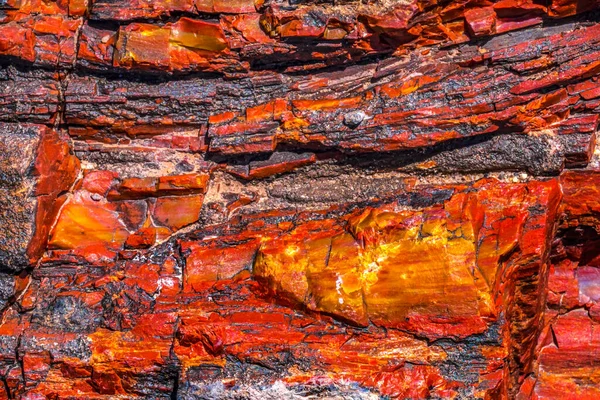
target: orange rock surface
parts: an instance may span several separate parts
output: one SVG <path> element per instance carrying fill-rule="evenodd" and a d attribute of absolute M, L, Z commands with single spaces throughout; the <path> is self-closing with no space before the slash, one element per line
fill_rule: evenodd
<path fill-rule="evenodd" d="M 565 0 L 408 0 L 335 2 L 264 0 L 0 0 L 0 399 L 507 399 L 530 400 L 591 399 L 600 395 L 600 154 L 595 143 L 600 111 L 600 27 L 598 2 Z"/>

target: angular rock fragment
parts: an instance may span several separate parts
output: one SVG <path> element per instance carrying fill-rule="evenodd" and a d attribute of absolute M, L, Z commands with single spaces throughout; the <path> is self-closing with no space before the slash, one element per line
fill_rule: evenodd
<path fill-rule="evenodd" d="M 400 328 L 430 337 L 463 337 L 479 333 L 486 329 L 487 322 L 497 318 L 496 303 L 501 296 L 501 290 L 504 273 L 519 274 L 519 269 L 528 268 L 516 257 L 507 265 L 502 265 L 500 260 L 510 259 L 517 246 L 524 253 L 528 247 L 541 253 L 528 255 L 528 263 L 537 258 L 543 263 L 549 243 L 547 233 L 552 231 L 559 194 L 556 183 L 526 186 L 506 185 L 495 182 L 482 182 L 475 185 L 480 194 L 475 196 L 457 193 L 442 205 L 416 211 L 394 212 L 394 205 L 364 212 L 349 219 L 345 228 L 339 225 L 320 231 L 323 224 L 300 226 L 288 235 L 262 245 L 254 269 L 254 274 L 271 288 L 275 294 L 313 310 L 330 314 L 359 325 L 367 325 L 369 320 L 380 326 Z M 535 217 L 528 210 L 535 205 L 547 209 L 546 226 L 528 226 Z M 525 243 L 521 237 L 540 237 L 541 243 Z M 514 302 L 513 294 L 505 293 L 507 304 Z M 549 203 L 536 204 L 538 198 Z M 529 198 L 527 192 L 537 193 Z M 540 275 L 540 271 L 529 276 Z"/>
<path fill-rule="evenodd" d="M 3 123 L 1 127 L 0 144 L 2 152 L 0 175 L 2 182 L 0 193 L 2 205 L 1 218 L 3 228 L 0 234 L 0 263 L 4 270 L 19 271 L 37 262 L 44 251 L 49 230 L 64 199 L 62 195 L 71 188 L 79 171 L 79 162 L 70 152 L 69 146 L 56 131 L 37 125 L 22 125 Z"/>

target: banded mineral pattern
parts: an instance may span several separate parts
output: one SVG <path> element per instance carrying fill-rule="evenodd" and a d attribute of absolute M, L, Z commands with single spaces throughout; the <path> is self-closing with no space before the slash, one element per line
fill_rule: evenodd
<path fill-rule="evenodd" d="M 0 399 L 512 399 L 525 400 L 596 399 L 600 394 L 600 151 L 595 148 L 600 105 L 600 2 L 589 0 L 126 0 L 0 0 Z"/>

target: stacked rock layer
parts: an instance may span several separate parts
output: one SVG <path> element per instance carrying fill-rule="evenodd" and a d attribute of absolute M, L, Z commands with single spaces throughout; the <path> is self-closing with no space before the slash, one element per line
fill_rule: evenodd
<path fill-rule="evenodd" d="M 331 1 L 299 0 L 0 0 L 0 399 L 135 399 L 596 399 L 600 393 L 600 153 L 595 149 L 600 110 L 600 2 L 589 0 L 349 0 Z"/>

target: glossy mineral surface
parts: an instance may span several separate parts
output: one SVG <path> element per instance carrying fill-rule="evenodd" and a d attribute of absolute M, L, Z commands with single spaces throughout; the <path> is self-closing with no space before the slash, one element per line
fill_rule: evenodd
<path fill-rule="evenodd" d="M 593 0 L 376 0 L 370 1 L 199 0 L 0 0 L 0 399 L 512 399 L 525 400 L 596 399 L 600 394 L 600 153 L 595 149 L 600 105 L 600 2 Z"/>

